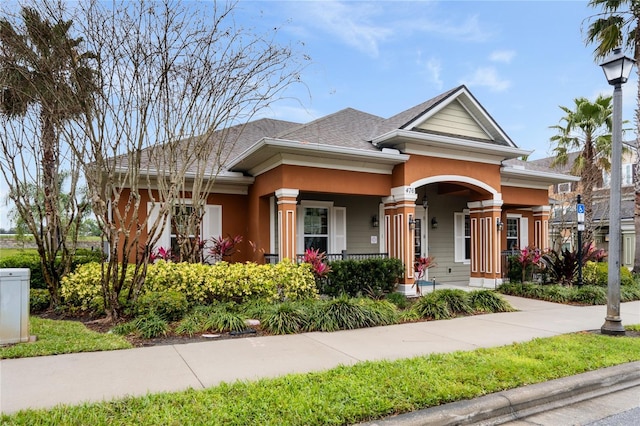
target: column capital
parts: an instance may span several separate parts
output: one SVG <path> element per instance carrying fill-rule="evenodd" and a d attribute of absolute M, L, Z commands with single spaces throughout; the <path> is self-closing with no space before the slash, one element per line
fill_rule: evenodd
<path fill-rule="evenodd" d="M 395 202 L 410 202 L 414 204 L 418 196 L 414 188 L 411 186 L 404 185 L 406 186 L 402 186 L 391 188 L 391 195 Z"/>
<path fill-rule="evenodd" d="M 284 198 L 282 197 L 291 198 L 296 198 L 299 194 L 299 189 L 282 188 L 275 190 L 275 196 L 278 198 Z"/>

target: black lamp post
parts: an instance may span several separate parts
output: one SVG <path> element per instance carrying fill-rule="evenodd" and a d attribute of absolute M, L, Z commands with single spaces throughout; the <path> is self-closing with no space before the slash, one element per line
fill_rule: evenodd
<path fill-rule="evenodd" d="M 620 317 L 620 281 L 621 237 L 621 169 L 622 145 L 622 84 L 626 84 L 635 60 L 624 55 L 620 48 L 616 48 L 611 56 L 604 60 L 601 66 L 610 85 L 614 86 L 613 101 L 611 164 L 610 197 L 609 240 L 608 273 L 607 314 L 600 332 L 610 335 L 622 335 L 626 333 Z"/>

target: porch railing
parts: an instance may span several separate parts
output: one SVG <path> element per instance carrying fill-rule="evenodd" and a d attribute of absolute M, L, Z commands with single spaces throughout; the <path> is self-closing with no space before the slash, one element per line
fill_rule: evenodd
<path fill-rule="evenodd" d="M 388 258 L 388 253 L 350 253 L 345 250 L 340 253 L 332 253 L 326 254 L 326 260 L 330 262 L 340 260 L 362 260 L 374 258 Z M 265 253 L 265 263 L 277 263 L 279 258 L 278 254 L 271 254 Z M 299 263 L 303 262 L 304 258 L 304 254 L 297 254 L 296 257 L 296 261 Z"/>
<path fill-rule="evenodd" d="M 501 276 L 503 280 L 508 279 L 509 275 L 510 263 L 509 258 L 512 256 L 521 254 L 520 250 L 505 250 L 501 252 L 501 269 L 502 273 Z"/>

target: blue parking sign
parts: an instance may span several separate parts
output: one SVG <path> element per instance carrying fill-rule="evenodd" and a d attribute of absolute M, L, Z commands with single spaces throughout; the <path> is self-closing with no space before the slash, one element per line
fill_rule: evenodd
<path fill-rule="evenodd" d="M 577 213 L 582 214 L 586 213 L 585 212 L 585 205 L 583 204 L 577 204 Z"/>

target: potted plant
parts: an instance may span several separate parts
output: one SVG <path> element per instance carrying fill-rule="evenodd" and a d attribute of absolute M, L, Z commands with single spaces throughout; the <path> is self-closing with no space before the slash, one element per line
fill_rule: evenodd
<path fill-rule="evenodd" d="M 433 267 L 437 265 L 435 261 L 435 258 L 431 256 L 425 257 L 420 257 L 415 260 L 414 265 L 414 269 L 416 273 L 416 279 L 413 286 L 416 286 L 417 294 L 421 294 L 421 290 L 420 283 L 425 276 L 428 269 Z"/>

